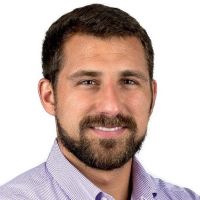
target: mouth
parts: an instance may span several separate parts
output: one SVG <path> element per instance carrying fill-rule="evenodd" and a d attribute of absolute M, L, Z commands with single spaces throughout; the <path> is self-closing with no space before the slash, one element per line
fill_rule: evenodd
<path fill-rule="evenodd" d="M 120 130 L 124 127 L 114 127 L 110 128 L 106 127 L 94 127 L 95 130 L 103 131 L 112 132 L 114 131 L 115 132 Z"/>
<path fill-rule="evenodd" d="M 99 137 L 102 138 L 113 138 L 118 137 L 123 134 L 126 128 L 124 127 L 91 127 L 91 128 L 94 133 L 95 134 Z"/>

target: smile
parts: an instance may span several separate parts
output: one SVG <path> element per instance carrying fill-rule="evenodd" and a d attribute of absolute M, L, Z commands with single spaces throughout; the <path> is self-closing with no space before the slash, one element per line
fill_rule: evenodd
<path fill-rule="evenodd" d="M 108 132 L 115 132 L 120 130 L 124 127 L 115 127 L 111 128 L 103 127 L 94 127 L 95 130 L 103 131 Z"/>
<path fill-rule="evenodd" d="M 124 127 L 93 127 L 92 129 L 94 134 L 100 138 L 107 138 L 107 139 L 111 138 L 115 138 L 120 136 L 123 135 L 124 132 L 126 128 Z"/>

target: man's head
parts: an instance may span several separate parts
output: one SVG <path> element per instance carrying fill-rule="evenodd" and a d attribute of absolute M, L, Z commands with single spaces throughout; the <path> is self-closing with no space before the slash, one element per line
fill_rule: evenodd
<path fill-rule="evenodd" d="M 55 86 L 56 84 L 57 76 L 62 68 L 63 66 L 63 59 L 68 59 L 63 57 L 63 52 L 64 44 L 67 44 L 67 42 L 74 34 L 81 33 L 87 35 L 95 36 L 103 39 L 107 39 L 113 37 L 122 37 L 133 36 L 137 38 L 141 43 L 144 49 L 148 65 L 149 75 L 152 80 L 153 74 L 154 54 L 150 38 L 145 31 L 136 20 L 125 12 L 117 8 L 114 8 L 98 4 L 94 4 L 79 8 L 78 8 L 60 17 L 57 21 L 53 23 L 47 32 L 43 45 L 42 58 L 43 75 L 47 79 Z"/>
<path fill-rule="evenodd" d="M 106 170 L 114 169 L 123 166 L 139 149 L 146 134 L 148 120 L 154 104 L 156 93 L 156 84 L 153 78 L 153 51 L 150 40 L 145 30 L 140 26 L 136 20 L 124 12 L 118 9 L 96 4 L 77 9 L 63 16 L 54 23 L 47 32 L 43 47 L 43 72 L 45 79 L 42 79 L 39 84 L 39 90 L 42 103 L 46 111 L 55 116 L 57 125 L 58 139 L 66 149 L 82 162 L 91 167 Z"/>

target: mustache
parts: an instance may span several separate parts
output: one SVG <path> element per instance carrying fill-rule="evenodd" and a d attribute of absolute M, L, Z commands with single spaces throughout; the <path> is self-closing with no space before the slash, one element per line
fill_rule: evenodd
<path fill-rule="evenodd" d="M 101 115 L 89 116 L 88 116 L 84 118 L 80 121 L 79 127 L 80 131 L 82 131 L 89 128 L 98 127 L 105 127 L 109 128 L 116 127 L 121 127 L 126 128 L 132 131 L 132 132 L 136 132 L 137 130 L 137 126 L 136 121 L 133 117 L 129 116 L 126 116 L 122 114 L 117 114 L 116 116 L 112 117 L 108 116 L 104 114 L 99 114 Z"/>

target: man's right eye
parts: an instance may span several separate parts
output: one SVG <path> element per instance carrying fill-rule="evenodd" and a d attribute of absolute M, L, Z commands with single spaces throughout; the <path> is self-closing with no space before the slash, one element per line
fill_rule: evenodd
<path fill-rule="evenodd" d="M 95 80 L 81 80 L 80 82 L 79 80 L 79 85 L 98 85 L 97 81 Z"/>
<path fill-rule="evenodd" d="M 79 83 L 82 85 L 95 85 L 95 81 L 93 80 L 84 80 Z"/>

